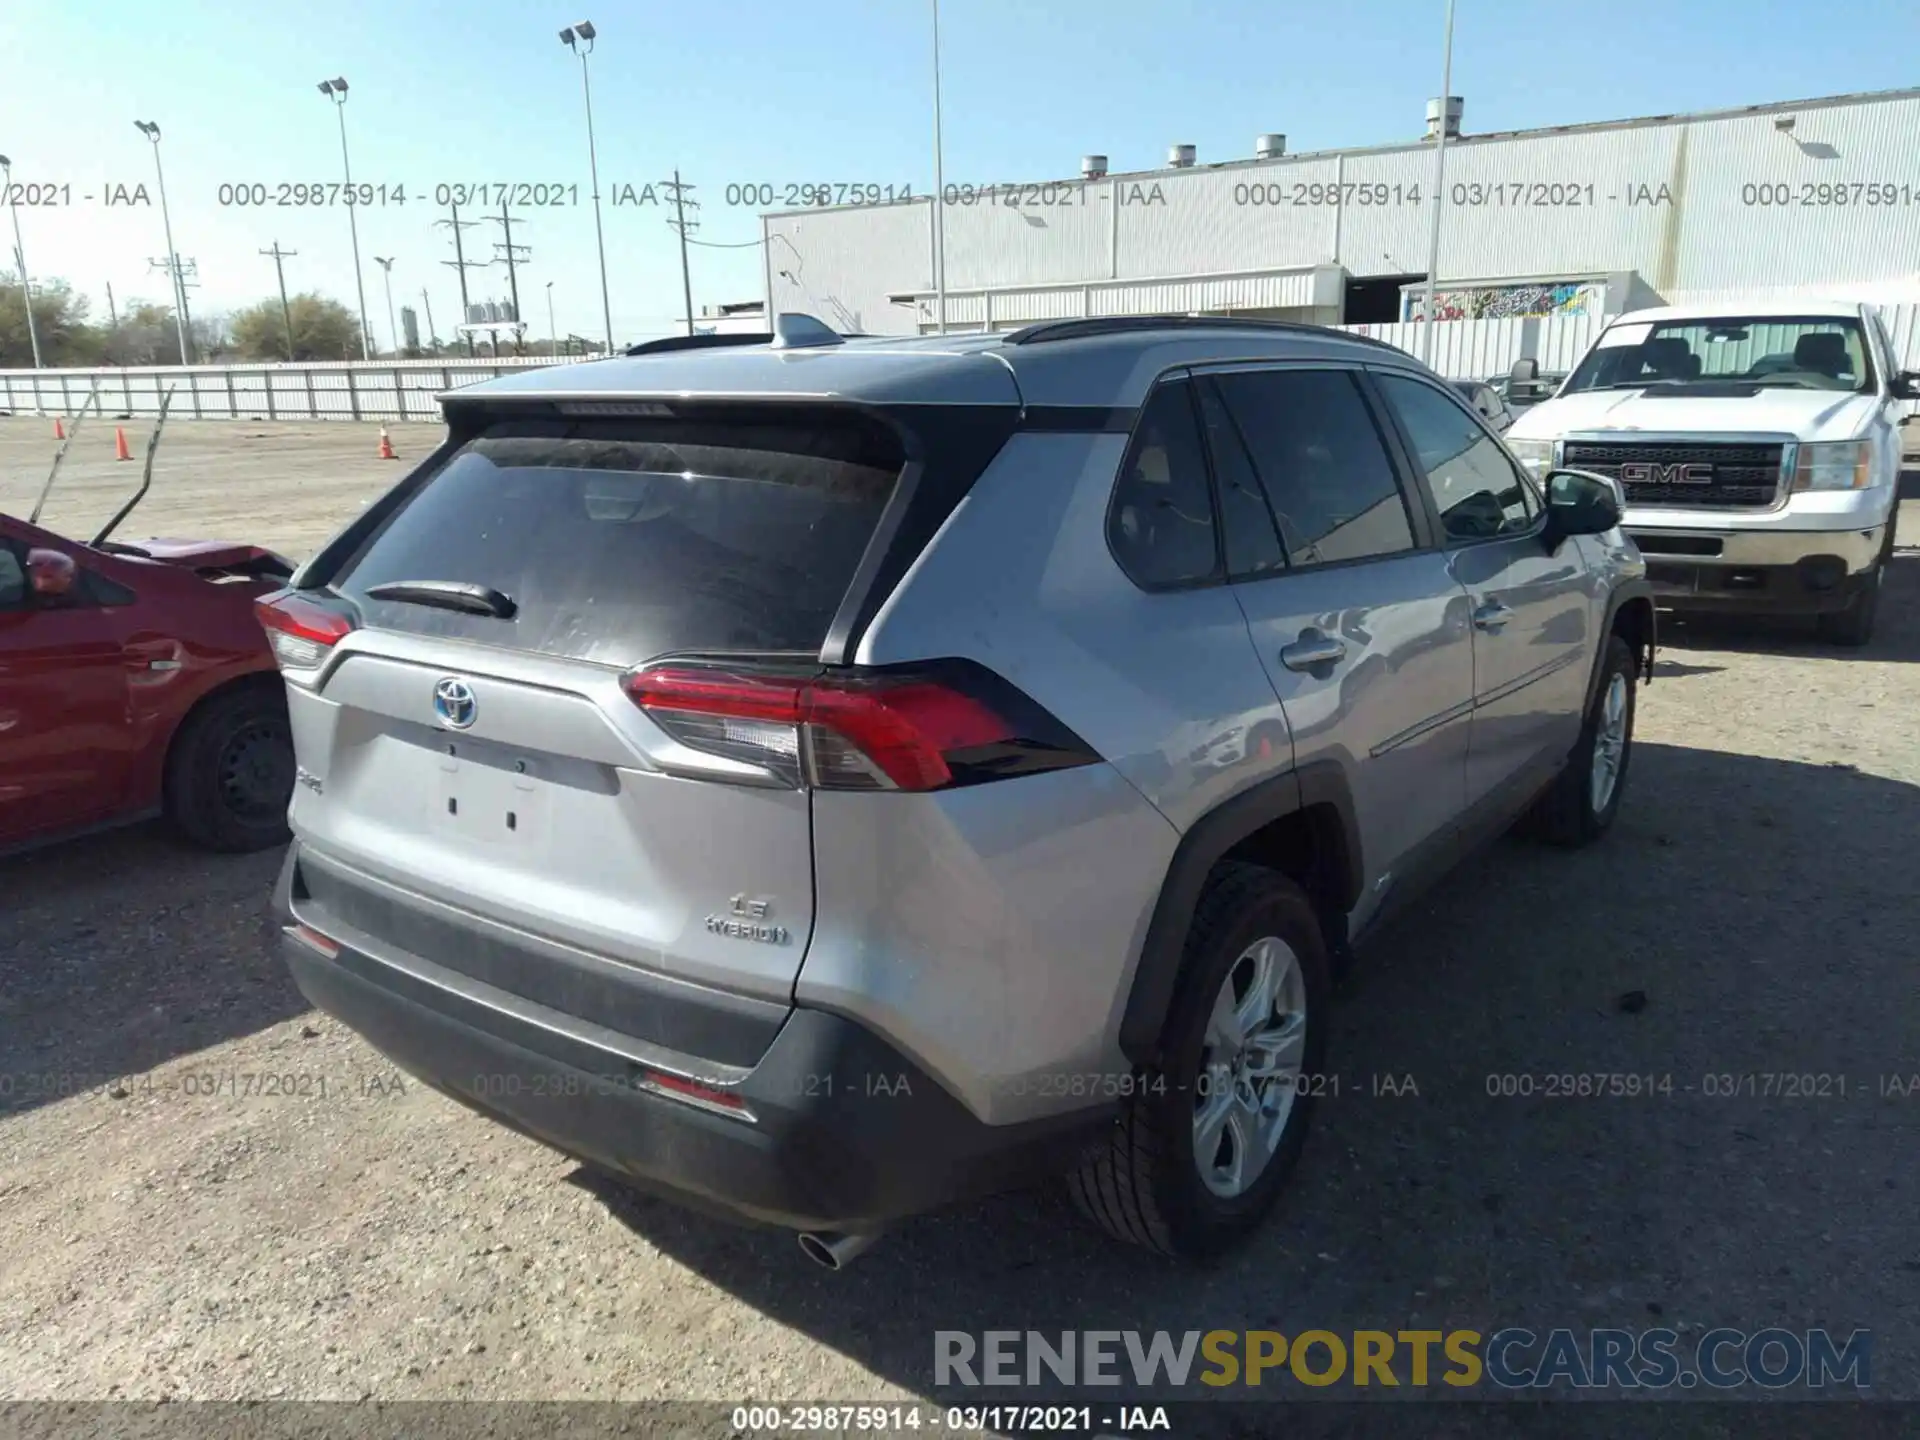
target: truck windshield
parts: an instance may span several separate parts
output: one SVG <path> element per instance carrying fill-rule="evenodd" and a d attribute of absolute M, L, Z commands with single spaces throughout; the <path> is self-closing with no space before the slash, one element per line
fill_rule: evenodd
<path fill-rule="evenodd" d="M 1861 322 L 1848 317 L 1786 317 L 1709 319 L 1653 323 L 1615 322 L 1578 366 L 1563 394 L 1586 390 L 1668 386 L 1747 386 L 1869 392 L 1876 388 L 1870 354 Z"/>

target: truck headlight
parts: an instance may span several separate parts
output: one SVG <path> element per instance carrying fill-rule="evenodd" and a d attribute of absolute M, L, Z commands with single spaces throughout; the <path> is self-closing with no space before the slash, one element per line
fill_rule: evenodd
<path fill-rule="evenodd" d="M 1865 489 L 1871 485 L 1871 444 L 1865 441 L 1799 443 L 1794 449 L 1792 492 Z"/>
<path fill-rule="evenodd" d="M 1554 466 L 1557 441 L 1550 439 L 1509 439 L 1508 444 L 1515 456 L 1535 479 L 1543 477 Z"/>

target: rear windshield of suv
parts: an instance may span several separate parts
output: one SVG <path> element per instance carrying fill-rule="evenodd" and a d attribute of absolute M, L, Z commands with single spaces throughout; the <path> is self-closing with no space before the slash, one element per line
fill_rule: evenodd
<path fill-rule="evenodd" d="M 1666 386 L 1743 384 L 1761 387 L 1870 392 L 1876 387 L 1864 330 L 1858 320 L 1844 317 L 1721 318 L 1654 323 L 1635 322 L 1629 317 L 1610 326 L 1575 371 L 1563 394 L 1588 390 Z"/>
<path fill-rule="evenodd" d="M 356 603 L 369 626 L 460 639 L 627 667 L 670 651 L 818 652 L 894 487 L 904 458 L 885 428 L 853 416 L 741 421 L 619 420 L 523 421 L 494 424 L 454 452 L 368 542 L 333 585 Z M 397 581 L 458 581 L 502 592 L 514 602 L 513 618 L 501 619 L 368 596 L 369 589 Z"/>

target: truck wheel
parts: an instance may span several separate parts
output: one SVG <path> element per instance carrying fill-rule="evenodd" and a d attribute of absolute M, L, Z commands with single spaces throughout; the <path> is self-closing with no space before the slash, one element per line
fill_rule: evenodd
<path fill-rule="evenodd" d="M 1183 962 L 1186 977 L 1168 1022 L 1166 1071 L 1145 1071 L 1107 1139 L 1090 1153 L 1068 1183 L 1078 1208 L 1116 1238 L 1180 1258 L 1199 1259 L 1219 1253 L 1253 1229 L 1271 1209 L 1304 1144 L 1326 1045 L 1329 986 L 1325 944 L 1312 904 L 1293 881 L 1261 867 L 1227 862 L 1209 880 L 1190 927 Z"/>
<path fill-rule="evenodd" d="M 1898 513 L 1897 503 L 1888 521 L 1882 548 L 1873 568 L 1846 609 L 1821 615 L 1815 620 L 1819 636 L 1830 643 L 1850 648 L 1862 647 L 1870 641 L 1874 627 L 1880 595 L 1887 567 L 1894 552 Z"/>
<path fill-rule="evenodd" d="M 284 696 L 265 684 L 243 686 L 208 698 L 189 715 L 171 745 L 165 779 L 165 811 L 171 823 L 192 842 L 209 849 L 227 852 L 253 851 L 284 843 L 290 838 L 286 818 L 292 790 L 294 759 Z"/>
<path fill-rule="evenodd" d="M 1877 560 L 1854 597 L 1844 609 L 1819 615 L 1816 622 L 1818 636 L 1827 642 L 1844 647 L 1855 648 L 1866 645 L 1872 637 L 1886 567 L 1884 557 Z"/>
<path fill-rule="evenodd" d="M 1598 689 L 1572 754 L 1557 779 L 1535 805 L 1527 828 L 1549 843 L 1570 847 L 1585 845 L 1602 836 L 1613 824 L 1625 789 L 1630 758 L 1637 685 L 1637 664 L 1633 649 L 1616 633 L 1608 637 Z"/>

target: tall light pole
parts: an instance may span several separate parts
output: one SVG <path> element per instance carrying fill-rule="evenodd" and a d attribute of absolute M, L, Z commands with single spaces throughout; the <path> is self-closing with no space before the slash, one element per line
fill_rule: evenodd
<path fill-rule="evenodd" d="M 400 351 L 399 334 L 395 323 L 393 302 L 391 288 L 391 269 L 396 257 L 384 257 L 374 256 L 375 261 L 383 267 L 385 290 L 389 315 L 390 333 L 394 358 L 399 358 Z"/>
<path fill-rule="evenodd" d="M 161 133 L 158 123 L 135 120 L 134 124 L 152 144 L 167 247 L 167 266 L 173 285 L 177 328 L 182 366 L 192 364 L 188 339 L 190 326 L 180 261 L 171 233 L 170 221 L 159 148 Z"/>
<path fill-rule="evenodd" d="M 941 108 L 939 43 L 939 0 L 932 0 L 934 134 L 935 193 L 933 203 L 935 234 L 935 281 L 937 301 L 936 317 L 938 334 L 947 334 L 947 318 L 944 231 L 943 155 Z"/>
<path fill-rule="evenodd" d="M 42 368 L 42 359 L 32 305 L 32 298 L 19 221 L 17 199 L 10 182 L 10 158 L 0 154 L 0 184 L 4 184 L 8 196 L 15 237 L 15 266 L 22 292 L 23 306 L 25 311 L 33 365 L 35 369 Z"/>
<path fill-rule="evenodd" d="M 597 158 L 593 126 L 588 59 L 593 47 L 597 32 L 592 22 L 583 20 L 559 32 L 561 41 L 579 57 L 582 67 L 582 77 L 589 146 L 590 171 L 605 325 L 607 354 L 613 353 L 613 328 L 611 322 L 603 232 L 597 174 Z"/>
<path fill-rule="evenodd" d="M 1434 183 L 1435 197 L 1430 239 L 1428 271 L 1424 306 L 1423 361 L 1431 366 L 1435 348 L 1436 292 L 1442 209 L 1444 202 L 1445 148 L 1451 120 L 1451 57 L 1454 23 L 1454 0 L 1447 0 L 1442 89 L 1440 103 L 1439 130 L 1437 134 Z"/>
<path fill-rule="evenodd" d="M 553 281 L 549 280 L 545 285 L 547 307 L 549 311 L 550 357 L 558 358 L 557 342 L 557 332 L 554 319 L 553 296 Z"/>
<path fill-rule="evenodd" d="M 349 217 L 359 310 L 361 343 L 363 360 L 371 358 L 369 332 L 365 303 L 360 253 L 358 248 L 356 206 L 350 203 L 346 206 Z M 344 117 L 344 106 L 347 100 L 348 84 L 343 78 L 336 78 L 319 83 L 318 89 L 333 102 L 339 119 L 345 181 L 350 193 L 352 185 Z"/>

